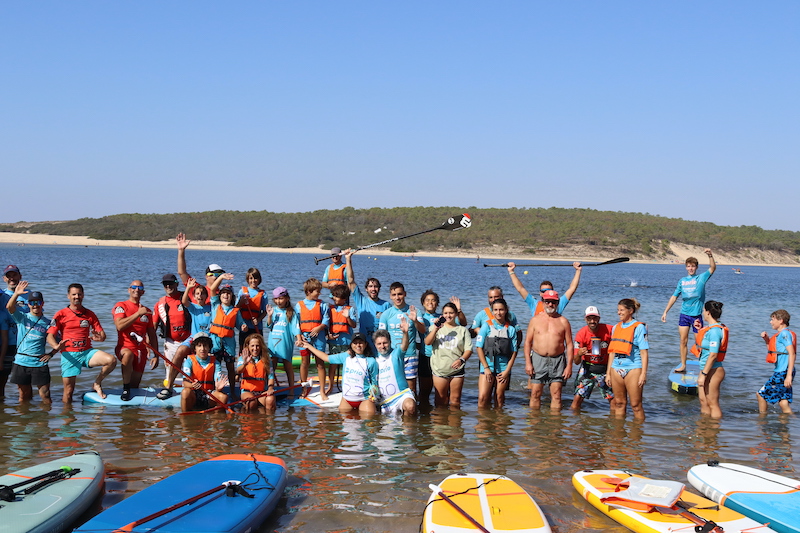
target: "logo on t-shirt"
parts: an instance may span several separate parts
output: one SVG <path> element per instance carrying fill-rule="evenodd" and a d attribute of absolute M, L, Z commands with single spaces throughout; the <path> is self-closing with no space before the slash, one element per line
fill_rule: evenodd
<path fill-rule="evenodd" d="M 85 328 L 89 328 L 90 326 L 89 321 L 84 319 L 80 321 L 79 327 Z"/>

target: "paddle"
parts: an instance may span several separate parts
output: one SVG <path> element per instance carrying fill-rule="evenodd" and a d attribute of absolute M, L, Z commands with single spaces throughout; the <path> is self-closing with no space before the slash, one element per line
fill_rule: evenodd
<path fill-rule="evenodd" d="M 178 371 L 183 377 L 191 381 L 195 381 L 177 365 L 167 358 L 143 339 L 142 337 L 132 332 L 131 335 L 136 341 L 142 344 L 160 358 L 167 364 Z M 219 406 L 224 406 L 225 404 L 208 391 L 200 387 L 200 390 L 210 399 Z M 229 413 L 236 414 L 232 409 L 228 408 Z M 234 387 L 232 383 L 230 387 Z"/>
<path fill-rule="evenodd" d="M 54 482 L 72 475 L 80 471 L 80 469 L 74 469 L 68 466 L 63 466 L 58 469 L 49 472 L 9 486 L 4 485 L 0 486 L 0 500 L 11 502 L 16 498 L 15 489 L 22 487 L 26 485 L 40 481 Z M 23 491 L 26 494 L 33 492 L 44 485 L 39 484 Z"/>
<path fill-rule="evenodd" d="M 266 391 L 257 395 L 226 404 L 220 405 L 201 411 L 193 411 L 178 413 L 182 415 L 206 413 L 226 408 L 262 397 L 270 394 Z M 273 391 L 273 395 L 283 392 L 301 387 L 303 384 L 297 384 L 293 386 L 289 386 Z"/>
<path fill-rule="evenodd" d="M 458 505 L 450 498 L 444 494 L 438 486 L 431 484 L 430 483 L 429 488 L 441 498 L 448 503 L 470 522 L 479 530 L 484 533 L 490 533 L 488 529 L 487 529 Z"/>
<path fill-rule="evenodd" d="M 354 251 L 358 251 L 374 247 L 404 239 L 438 230 L 447 230 L 456 231 L 454 230 L 469 228 L 471 225 L 471 218 L 467 213 L 453 217 L 451 217 L 439 226 L 426 230 L 411 234 L 390 239 L 356 248 Z M 335 256 L 331 255 L 323 258 L 314 258 L 315 264 L 333 257 Z"/>
<path fill-rule="evenodd" d="M 598 263 L 582 263 L 581 266 L 586 267 L 601 266 L 611 264 L 626 262 L 631 259 L 627 257 L 621 257 Z M 572 266 L 572 263 L 560 263 L 556 264 L 516 264 L 515 267 L 563 267 Z M 484 267 L 508 267 L 509 263 L 504 263 L 502 264 L 483 264 Z"/>

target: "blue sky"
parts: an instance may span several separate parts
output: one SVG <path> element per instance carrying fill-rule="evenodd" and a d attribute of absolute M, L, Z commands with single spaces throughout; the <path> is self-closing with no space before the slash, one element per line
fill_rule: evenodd
<path fill-rule="evenodd" d="M 127 212 L 154 213 L 224 209 L 281 211 L 401 206 L 572 207 L 641 212 L 728 225 L 800 230 L 800 1 L 691 1 L 357 2 L 211 2 L 7 1 L 0 5 L 0 171 L 4 185 L 0 222 L 73 219 Z"/>

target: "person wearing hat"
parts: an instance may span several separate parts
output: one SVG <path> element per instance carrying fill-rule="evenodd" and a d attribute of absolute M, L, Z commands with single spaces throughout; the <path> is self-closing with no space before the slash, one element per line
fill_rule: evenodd
<path fill-rule="evenodd" d="M 191 316 L 188 310 L 182 303 L 183 291 L 178 290 L 178 278 L 170 272 L 162 277 L 162 284 L 165 294 L 155 303 L 154 312 L 155 327 L 160 337 L 164 338 L 164 348 L 163 352 L 166 358 L 174 362 L 176 353 L 182 342 L 191 336 Z M 166 378 L 169 379 L 170 365 L 166 365 Z"/>
<path fill-rule="evenodd" d="M 347 268 L 342 259 L 342 250 L 338 247 L 331 248 L 331 264 L 327 266 L 323 274 L 322 283 L 323 288 L 327 288 L 330 289 L 337 285 L 347 285 L 347 279 L 346 272 Z"/>
<path fill-rule="evenodd" d="M 148 349 L 145 342 L 151 346 L 157 346 L 157 339 L 154 326 L 152 311 L 141 303 L 141 299 L 145 292 L 143 280 L 132 280 L 127 290 L 129 296 L 127 300 L 117 302 L 112 308 L 112 316 L 118 335 L 118 339 L 115 349 L 115 354 L 121 363 L 123 382 L 123 391 L 120 397 L 121 401 L 129 401 L 132 396 L 131 390 L 139 387 L 148 358 Z M 154 352 L 150 359 L 150 366 L 151 370 L 156 368 L 158 364 L 158 357 Z"/>
<path fill-rule="evenodd" d="M 185 252 L 191 241 L 186 238 L 185 234 L 179 233 L 176 238 L 178 252 L 177 257 L 177 265 L 178 275 L 185 287 L 190 277 L 186 265 Z M 206 289 L 210 299 L 210 285 L 214 278 L 224 274 L 225 270 L 217 264 L 210 264 L 206 269 Z M 190 299 L 194 296 L 190 294 Z"/>
<path fill-rule="evenodd" d="M 586 325 L 578 331 L 575 337 L 575 363 L 580 365 L 575 381 L 575 390 L 571 409 L 579 410 L 585 398 L 589 398 L 594 388 L 599 387 L 604 398 L 609 401 L 609 407 L 613 405 L 613 394 L 610 382 L 607 378 L 608 354 L 608 347 L 611 340 L 612 325 L 600 323 L 600 314 L 598 308 L 594 306 L 588 306 L 585 311 L 585 317 Z"/>
<path fill-rule="evenodd" d="M 557 312 L 560 299 L 556 290 L 548 290 L 541 294 L 545 312 L 536 315 L 530 320 L 524 345 L 526 373 L 531 377 L 531 393 L 529 405 L 532 409 L 539 409 L 541 405 L 541 398 L 545 384 L 549 386 L 551 399 L 550 411 L 559 411 L 562 405 L 561 398 L 563 383 L 572 376 L 573 343 L 571 328 L 568 320 Z"/>
<path fill-rule="evenodd" d="M 30 311 L 25 312 L 17 304 L 20 297 L 25 293 L 29 282 L 21 281 L 15 288 L 5 307 L 17 326 L 17 336 L 20 340 L 10 376 L 10 381 L 18 386 L 20 403 L 32 400 L 32 386 L 36 386 L 43 403 L 47 404 L 51 403 L 50 392 L 50 383 L 51 379 L 48 363 L 55 353 L 66 344 L 67 340 L 62 340 L 59 344 L 59 348 L 50 350 L 46 343 L 47 331 L 50 321 L 43 313 L 44 300 L 41 292 L 33 291 L 27 294 Z"/>
<path fill-rule="evenodd" d="M 5 350 L 0 346 L 0 358 L 2 361 L 2 368 L 0 368 L 0 397 L 2 397 L 5 386 L 12 369 L 17 349 L 17 326 L 10 315 L 6 310 L 7 304 L 14 291 L 21 279 L 21 274 L 19 268 L 14 265 L 7 265 L 4 269 L 3 278 L 7 286 L 0 294 L 0 326 L 5 332 L 6 340 L 3 344 Z M 28 313 L 30 310 L 27 303 L 27 294 L 22 294 L 18 296 L 17 305 L 23 313 Z"/>
<path fill-rule="evenodd" d="M 266 325 L 270 330 L 267 345 L 268 352 L 271 358 L 273 370 L 277 368 L 277 363 L 282 362 L 287 378 L 289 387 L 293 387 L 295 382 L 292 361 L 296 337 L 300 330 L 299 323 L 299 318 L 293 307 L 288 290 L 284 287 L 280 286 L 274 289 L 272 293 L 274 306 L 269 304 L 266 308 Z M 294 391 L 290 390 L 290 396 Z"/>

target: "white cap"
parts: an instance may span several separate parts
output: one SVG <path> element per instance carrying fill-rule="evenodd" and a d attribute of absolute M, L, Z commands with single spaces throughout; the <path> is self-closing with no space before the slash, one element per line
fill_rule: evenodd
<path fill-rule="evenodd" d="M 590 306 L 586 308 L 585 312 L 585 316 L 595 316 L 600 317 L 600 313 L 597 307 L 593 306 Z"/>
<path fill-rule="evenodd" d="M 208 273 L 217 272 L 225 272 L 223 268 L 217 264 L 211 264 L 207 267 L 206 271 L 207 275 Z"/>

